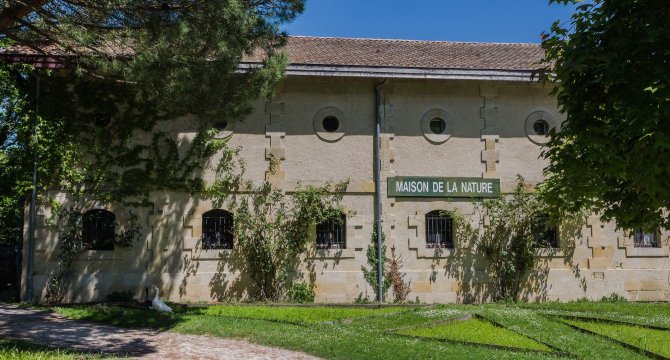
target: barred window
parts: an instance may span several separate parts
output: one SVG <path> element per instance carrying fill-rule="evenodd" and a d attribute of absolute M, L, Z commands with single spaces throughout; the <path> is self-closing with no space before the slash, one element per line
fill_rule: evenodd
<path fill-rule="evenodd" d="M 426 248 L 454 248 L 453 235 L 453 221 L 451 217 L 447 215 L 441 210 L 436 210 L 430 212 L 425 215 L 426 241 Z"/>
<path fill-rule="evenodd" d="M 84 213 L 82 217 L 82 244 L 84 248 L 95 250 L 114 250 L 115 234 L 115 215 L 111 212 L 101 209 L 94 209 Z"/>
<path fill-rule="evenodd" d="M 331 217 L 316 225 L 316 249 L 346 249 L 346 218 L 345 214 L 340 214 L 339 216 Z"/>
<path fill-rule="evenodd" d="M 541 214 L 534 217 L 531 227 L 532 233 L 536 247 L 543 248 L 558 248 L 558 243 L 557 229 L 555 226 L 551 226 L 549 222 L 549 216 L 545 214 Z"/>
<path fill-rule="evenodd" d="M 233 215 L 228 211 L 219 209 L 216 209 L 205 212 L 202 216 L 202 249 L 233 249 L 233 244 L 234 233 L 233 230 Z"/>
<path fill-rule="evenodd" d="M 634 231 L 634 247 L 660 247 L 659 234 L 657 231 L 650 232 L 646 232 L 639 228 Z"/>

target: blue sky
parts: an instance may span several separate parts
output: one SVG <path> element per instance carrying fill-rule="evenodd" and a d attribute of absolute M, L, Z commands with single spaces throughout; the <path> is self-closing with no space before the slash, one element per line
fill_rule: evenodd
<path fill-rule="evenodd" d="M 292 23 L 283 27 L 291 35 L 376 38 L 430 40 L 539 43 L 539 33 L 548 29 L 555 20 L 568 21 L 574 7 L 553 4 L 549 5 L 547 0 L 306 0 L 306 10 Z"/>

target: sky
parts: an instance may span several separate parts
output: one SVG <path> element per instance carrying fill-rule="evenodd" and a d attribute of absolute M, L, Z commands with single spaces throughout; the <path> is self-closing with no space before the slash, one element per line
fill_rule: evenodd
<path fill-rule="evenodd" d="M 306 0 L 305 12 L 283 28 L 291 35 L 369 38 L 487 42 L 508 42 L 539 43 L 541 33 L 548 30 L 555 20 L 568 21 L 575 6 L 549 5 L 547 0 Z"/>

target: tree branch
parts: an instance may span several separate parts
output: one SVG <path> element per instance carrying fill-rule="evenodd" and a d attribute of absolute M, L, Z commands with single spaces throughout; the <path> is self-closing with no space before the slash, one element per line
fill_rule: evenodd
<path fill-rule="evenodd" d="M 0 33 L 5 33 L 8 28 L 12 25 L 18 20 L 28 15 L 32 12 L 36 10 L 50 1 L 51 0 L 34 0 L 30 1 L 22 1 L 4 8 L 0 14 Z"/>

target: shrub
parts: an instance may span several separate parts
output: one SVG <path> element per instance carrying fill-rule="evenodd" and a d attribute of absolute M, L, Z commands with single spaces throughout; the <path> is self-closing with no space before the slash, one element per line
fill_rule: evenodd
<path fill-rule="evenodd" d="M 302 282 L 295 282 L 292 286 L 288 293 L 288 297 L 290 302 L 303 304 L 306 303 L 313 303 L 315 298 L 315 294 L 313 290 L 306 283 Z"/>

